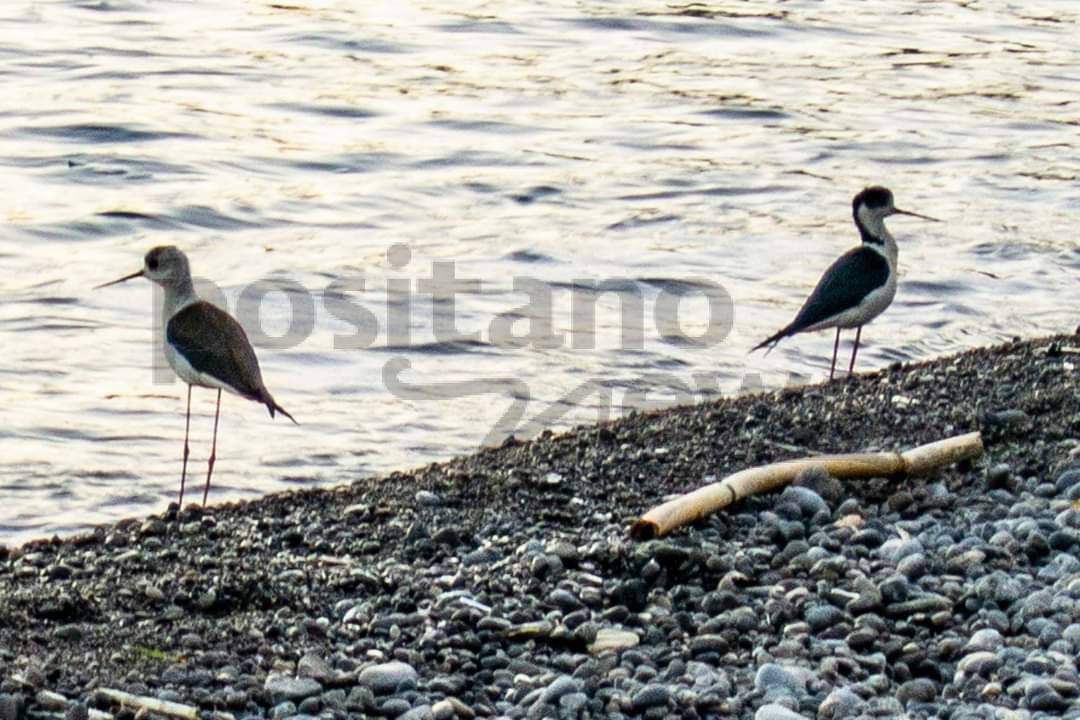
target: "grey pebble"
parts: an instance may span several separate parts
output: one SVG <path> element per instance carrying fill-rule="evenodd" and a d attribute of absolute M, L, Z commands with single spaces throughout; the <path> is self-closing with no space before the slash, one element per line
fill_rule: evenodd
<path fill-rule="evenodd" d="M 181 646 L 188 649 L 197 650 L 205 647 L 205 643 L 201 635 L 194 633 L 186 633 L 179 638 Z"/>
<path fill-rule="evenodd" d="M 166 531 L 166 525 L 161 519 L 152 517 L 145 520 L 139 528 L 139 534 L 145 536 L 155 536 L 164 534 Z"/>
<path fill-rule="evenodd" d="M 814 632 L 818 632 L 832 627 L 842 622 L 845 618 L 843 611 L 831 605 L 825 604 L 820 604 L 807 609 L 804 614 L 804 618 Z"/>
<path fill-rule="evenodd" d="M 420 490 L 416 492 L 415 497 L 416 502 L 420 505 L 428 507 L 437 507 L 443 504 L 442 498 L 438 494 L 424 490 Z"/>
<path fill-rule="evenodd" d="M 803 487 L 811 490 L 828 503 L 834 503 L 844 497 L 846 491 L 842 483 L 837 479 L 828 474 L 822 466 L 812 466 L 799 472 L 792 484 L 795 487 Z"/>
<path fill-rule="evenodd" d="M 1000 632 L 992 628 L 983 628 L 973 634 L 964 648 L 965 652 L 984 651 L 996 652 L 1004 643 L 1004 640 Z"/>
<path fill-rule="evenodd" d="M 268 675 L 263 687 L 272 695 L 276 702 L 287 700 L 301 700 L 308 697 L 320 694 L 323 688 L 319 682 L 309 678 L 297 678 L 273 674 Z"/>
<path fill-rule="evenodd" d="M 399 720 L 434 720 L 434 714 L 432 706 L 428 704 L 421 704 L 407 711 L 399 716 Z"/>
<path fill-rule="evenodd" d="M 322 705 L 318 697 L 308 697 L 301 701 L 297 708 L 298 714 L 309 715 L 316 715 L 320 710 Z"/>
<path fill-rule="evenodd" d="M 62 563 L 57 563 L 48 567 L 46 572 L 49 578 L 55 580 L 63 580 L 71 578 L 74 575 L 75 569 L 69 565 Z"/>
<path fill-rule="evenodd" d="M 1024 595 L 1024 589 L 1019 580 L 998 570 L 976 580 L 974 586 L 975 594 L 986 600 L 991 600 L 1004 609 Z"/>
<path fill-rule="evenodd" d="M 905 601 L 888 605 L 885 610 L 886 614 L 893 617 L 904 617 L 919 614 L 930 614 L 941 611 L 952 611 L 953 603 L 947 598 L 937 594 L 927 593 Z"/>
<path fill-rule="evenodd" d="M 457 716 L 465 717 L 465 714 L 459 710 L 455 703 L 461 703 L 455 698 L 447 698 L 436 702 L 432 706 L 432 714 L 434 720 L 454 720 Z M 469 708 L 462 708 L 466 712 Z"/>
<path fill-rule="evenodd" d="M 564 564 L 562 560 L 558 555 L 552 554 L 539 554 L 531 560 L 529 569 L 531 574 L 538 579 L 543 579 L 551 577 L 556 577 L 562 574 L 564 569 Z"/>
<path fill-rule="evenodd" d="M 297 708 L 295 704 L 289 701 L 285 701 L 274 706 L 270 712 L 270 717 L 276 720 L 278 720 L 295 716 L 297 712 Z"/>
<path fill-rule="evenodd" d="M 365 710 L 372 710 L 376 708 L 376 702 L 374 693 L 370 688 L 362 686 L 355 686 L 350 690 L 345 703 L 347 709 L 356 711 Z"/>
<path fill-rule="evenodd" d="M 819 513 L 830 513 L 829 505 L 818 493 L 808 487 L 796 486 L 787 486 L 779 497 L 779 502 L 792 502 L 798 506 L 804 517 L 810 518 Z"/>
<path fill-rule="evenodd" d="M 904 707 L 911 703 L 931 703 L 938 699 L 939 692 L 937 687 L 934 682 L 927 678 L 916 678 L 900 685 L 896 692 L 896 698 Z"/>
<path fill-rule="evenodd" d="M 985 415 L 983 419 L 985 423 L 988 427 L 996 429 L 1000 427 L 1013 428 L 1022 428 L 1031 424 L 1031 417 L 1025 412 L 1018 409 L 1011 408 L 994 412 L 990 412 Z"/>
<path fill-rule="evenodd" d="M 804 716 L 779 704 L 772 703 L 761 706 L 754 715 L 754 720 L 809 720 Z"/>
<path fill-rule="evenodd" d="M 1002 666 L 1002 661 L 995 653 L 986 651 L 977 651 L 964 656 L 957 666 L 958 674 L 967 675 L 975 675 L 987 677 Z"/>
<path fill-rule="evenodd" d="M 843 718 L 851 718 L 857 716 L 865 705 L 865 701 L 849 688 L 835 688 L 818 707 L 818 717 L 836 720 Z"/>
<path fill-rule="evenodd" d="M 581 683 L 577 680 L 567 675 L 560 675 L 545 687 L 539 698 L 539 701 L 546 704 L 553 704 L 558 702 L 559 698 L 570 693 L 581 691 Z"/>
<path fill-rule="evenodd" d="M 462 558 L 462 562 L 465 566 L 488 565 L 496 562 L 500 559 L 497 551 L 492 548 L 479 548 L 466 554 Z"/>
<path fill-rule="evenodd" d="M 578 718 L 589 701 L 588 696 L 582 692 L 575 692 L 562 696 L 559 700 L 559 714 L 560 718 Z"/>
<path fill-rule="evenodd" d="M 1055 490 L 1057 494 L 1061 495 L 1066 493 L 1073 488 L 1080 486 L 1080 468 L 1075 468 L 1066 471 L 1059 475 L 1055 483 Z"/>
<path fill-rule="evenodd" d="M 318 655 L 313 653 L 307 653 L 297 662 L 297 676 L 311 678 L 321 683 L 324 683 L 333 677 L 333 672 L 328 663 Z"/>
<path fill-rule="evenodd" d="M 359 684 L 369 689 L 376 694 L 386 694 L 415 687 L 418 675 L 416 670 L 409 664 L 399 661 L 393 661 L 367 667 L 362 670 L 356 680 Z"/>
<path fill-rule="evenodd" d="M 988 468 L 986 476 L 988 486 L 993 489 L 1005 488 L 1012 472 L 1011 466 L 1007 463 L 999 463 Z"/>
<path fill-rule="evenodd" d="M 633 695 L 632 700 L 632 706 L 634 710 L 639 712 L 646 709 L 654 707 L 662 706 L 666 707 L 671 701 L 671 692 L 665 685 L 657 684 L 650 684 L 645 686 Z"/>
<path fill-rule="evenodd" d="M 854 545 L 859 545 L 871 548 L 880 548 L 885 542 L 885 536 L 875 528 L 872 527 L 868 528 L 863 528 L 857 531 L 850 539 L 850 543 Z M 842 508 L 837 512 L 843 512 Z"/>
<path fill-rule="evenodd" d="M 79 702 L 73 702 L 68 705 L 64 712 L 64 720 L 88 720 L 89 716 L 89 710 L 86 704 Z"/>
<path fill-rule="evenodd" d="M 410 703 L 405 699 L 398 697 L 391 697 L 384 701 L 379 707 L 379 712 L 383 715 L 392 718 L 400 717 L 409 711 L 411 707 Z"/>
<path fill-rule="evenodd" d="M 759 668 L 755 675 L 754 684 L 755 688 L 767 694 L 775 692 L 783 692 L 797 697 L 805 693 L 806 687 L 806 681 L 802 671 L 796 671 L 775 663 L 767 663 Z"/>
<path fill-rule="evenodd" d="M 897 572 L 910 580 L 917 580 L 927 574 L 929 566 L 926 556 L 922 553 L 915 553 L 905 557 L 897 563 Z"/>
<path fill-rule="evenodd" d="M 893 604 L 906 601 L 910 595 L 911 589 L 910 584 L 905 576 L 897 575 L 893 575 L 881 582 L 878 589 L 883 601 L 888 604 Z"/>
<path fill-rule="evenodd" d="M 53 633 L 54 637 L 59 640 L 72 641 L 77 641 L 83 638 L 84 633 L 81 627 L 76 624 L 67 624 L 56 628 Z"/>
<path fill-rule="evenodd" d="M 894 564 L 911 555 L 924 552 L 924 548 L 918 539 L 907 539 L 893 538 L 884 542 L 878 549 L 878 553 L 886 560 Z"/>
<path fill-rule="evenodd" d="M 1062 712 L 1068 708 L 1068 703 L 1056 689 L 1048 682 L 1040 678 L 1029 681 L 1025 687 L 1024 696 L 1027 707 L 1035 711 Z"/>
<path fill-rule="evenodd" d="M 726 653 L 729 649 L 730 645 L 726 639 L 720 634 L 705 634 L 697 636 L 691 641 L 690 646 L 691 654 L 696 655 L 712 652 L 720 654 Z"/>
<path fill-rule="evenodd" d="M 557 588 L 548 595 L 547 601 L 561 610 L 566 613 L 569 613 L 584 607 L 580 599 L 568 590 L 561 588 Z"/>

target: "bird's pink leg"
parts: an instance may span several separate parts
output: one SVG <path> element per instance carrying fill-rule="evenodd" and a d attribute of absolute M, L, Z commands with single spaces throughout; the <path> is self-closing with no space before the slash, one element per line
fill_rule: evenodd
<path fill-rule="evenodd" d="M 190 451 L 188 442 L 190 425 L 190 410 L 192 386 L 189 384 L 187 398 L 187 406 L 183 452 L 181 482 L 178 509 L 182 508 L 186 477 L 186 468 Z"/>
<path fill-rule="evenodd" d="M 836 334 L 834 343 L 834 347 L 830 372 L 829 380 L 831 381 L 834 376 L 835 367 L 837 356 L 840 337 L 840 329 L 839 326 L 836 330 Z"/>
<path fill-rule="evenodd" d="M 851 358 L 849 366 L 848 374 L 850 375 L 853 371 L 854 366 L 857 353 L 859 347 L 859 343 L 861 334 L 861 325 L 857 327 L 857 332 L 854 344 L 853 352 Z"/>
<path fill-rule="evenodd" d="M 207 500 L 211 479 L 216 457 L 216 439 L 218 427 L 220 409 L 221 393 L 221 389 L 218 389 L 213 434 L 212 447 L 208 462 L 208 471 L 206 485 L 204 491 L 203 506 L 205 507 Z"/>

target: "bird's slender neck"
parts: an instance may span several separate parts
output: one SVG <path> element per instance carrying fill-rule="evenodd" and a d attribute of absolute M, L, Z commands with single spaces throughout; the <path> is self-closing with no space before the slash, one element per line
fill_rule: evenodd
<path fill-rule="evenodd" d="M 880 214 L 870 212 L 865 207 L 861 207 L 856 212 L 854 218 L 864 245 L 884 255 L 891 266 L 895 269 L 898 258 L 898 250 L 896 242 L 885 226 L 884 219 Z"/>
<path fill-rule="evenodd" d="M 162 285 L 164 293 L 164 299 L 162 312 L 164 324 L 177 312 L 198 300 L 190 276 L 185 276 L 174 282 L 170 282 Z"/>

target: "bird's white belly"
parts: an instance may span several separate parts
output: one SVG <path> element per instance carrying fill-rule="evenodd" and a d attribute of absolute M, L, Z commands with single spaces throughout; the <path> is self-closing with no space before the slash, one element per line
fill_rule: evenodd
<path fill-rule="evenodd" d="M 167 362 L 181 380 L 190 385 L 196 385 L 216 389 L 220 389 L 237 394 L 235 389 L 212 376 L 195 370 L 184 356 L 176 350 L 174 346 L 166 340 L 163 344 L 164 352 Z"/>

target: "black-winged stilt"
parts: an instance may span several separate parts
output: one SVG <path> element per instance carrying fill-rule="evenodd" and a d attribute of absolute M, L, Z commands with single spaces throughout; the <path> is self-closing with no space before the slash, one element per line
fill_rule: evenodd
<path fill-rule="evenodd" d="M 897 245 L 884 223 L 885 218 L 894 214 L 902 214 L 936 221 L 935 218 L 896 208 L 892 192 L 885 187 L 871 186 L 858 193 L 853 200 L 853 217 L 862 239 L 862 245 L 846 252 L 828 268 L 792 322 L 754 347 L 750 352 L 767 346 L 770 350 L 781 340 L 799 333 L 836 327 L 836 331 L 830 375 L 830 381 L 834 375 L 841 328 L 857 328 L 856 335 L 848 372 L 853 371 L 863 325 L 880 315 L 892 302 L 897 288 Z"/>
<path fill-rule="evenodd" d="M 163 346 L 168 363 L 180 378 L 188 384 L 187 409 L 179 503 L 182 508 L 189 451 L 188 439 L 190 426 L 191 388 L 196 385 L 217 390 L 213 437 L 203 501 L 205 506 L 216 457 L 216 440 L 222 390 L 227 390 L 244 398 L 264 404 L 273 418 L 278 411 L 297 424 L 296 420 L 276 402 L 264 384 L 256 355 L 241 325 L 225 311 L 199 298 L 195 293 L 187 257 L 175 246 L 160 246 L 149 250 L 144 259 L 144 267 L 139 271 L 96 287 L 101 288 L 138 277 L 146 277 L 164 289 L 163 320 L 165 334 Z"/>

